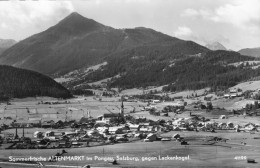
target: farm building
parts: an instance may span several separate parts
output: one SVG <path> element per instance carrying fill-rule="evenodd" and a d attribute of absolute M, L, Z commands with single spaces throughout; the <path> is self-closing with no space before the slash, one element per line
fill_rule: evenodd
<path fill-rule="evenodd" d="M 159 100 L 153 100 L 152 102 L 153 104 L 162 102 Z"/>
<path fill-rule="evenodd" d="M 227 128 L 227 124 L 225 123 L 219 123 L 218 126 L 218 128 L 222 129 L 226 129 Z"/>
<path fill-rule="evenodd" d="M 51 127 L 56 123 L 52 120 L 48 121 L 45 121 L 41 124 L 42 128 L 50 128 Z"/>
<path fill-rule="evenodd" d="M 255 129 L 255 125 L 251 123 L 249 123 L 244 126 L 245 131 L 251 131 Z"/>
<path fill-rule="evenodd" d="M 146 139 L 150 141 L 151 142 L 156 140 L 157 139 L 157 135 L 152 133 L 151 133 L 147 135 Z"/>
<path fill-rule="evenodd" d="M 154 127 L 152 126 L 148 126 L 144 125 L 140 127 L 139 131 L 146 132 L 150 132 L 154 131 Z"/>
<path fill-rule="evenodd" d="M 228 128 L 233 129 L 235 128 L 234 123 L 230 122 L 228 122 L 227 125 Z"/>
<path fill-rule="evenodd" d="M 141 126 L 137 124 L 133 124 L 129 123 L 127 124 L 131 131 L 139 131 L 139 130 Z"/>
<path fill-rule="evenodd" d="M 221 119 L 228 119 L 228 118 L 226 115 L 222 115 L 218 118 Z"/>
<path fill-rule="evenodd" d="M 108 130 L 109 133 L 112 134 L 123 134 L 123 130 L 122 127 L 109 127 Z"/>

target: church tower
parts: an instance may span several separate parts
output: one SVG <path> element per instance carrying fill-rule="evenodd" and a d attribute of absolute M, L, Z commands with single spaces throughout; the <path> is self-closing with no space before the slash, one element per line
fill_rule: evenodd
<path fill-rule="evenodd" d="M 120 112 L 122 118 L 125 122 L 124 113 L 124 108 L 123 99 L 122 102 Z"/>

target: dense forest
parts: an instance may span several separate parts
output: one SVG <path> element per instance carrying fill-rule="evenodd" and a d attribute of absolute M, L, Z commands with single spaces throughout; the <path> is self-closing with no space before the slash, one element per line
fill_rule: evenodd
<path fill-rule="evenodd" d="M 27 97 L 42 96 L 46 96 L 58 98 L 68 98 L 72 97 L 71 93 L 65 88 L 61 85 L 56 82 L 52 79 L 39 73 L 28 70 L 27 70 L 16 68 L 9 66 L 1 65 L 0 68 L 0 99 L 5 100 L 9 99 L 10 98 L 22 98 Z"/>
<path fill-rule="evenodd" d="M 260 70 L 243 65 L 237 66 L 232 65 L 232 63 L 246 61 L 251 61 L 256 58 L 241 55 L 237 52 L 217 50 L 219 51 L 208 51 L 197 54 L 186 54 L 188 53 L 192 53 L 193 47 L 192 42 L 185 46 L 185 52 L 176 51 L 173 53 L 169 50 L 160 49 L 155 47 L 148 50 L 144 47 L 128 51 L 130 52 L 120 53 L 121 57 L 116 56 L 108 58 L 108 64 L 100 70 L 90 74 L 85 78 L 91 81 L 99 80 L 104 78 L 111 77 L 120 74 L 121 78 L 115 78 L 108 83 L 109 87 L 131 88 L 138 87 L 169 85 L 163 88 L 166 91 L 194 90 L 209 87 L 213 89 L 224 89 L 233 86 L 239 82 L 247 80 L 260 75 Z M 193 51 L 199 50 L 197 49 Z"/>

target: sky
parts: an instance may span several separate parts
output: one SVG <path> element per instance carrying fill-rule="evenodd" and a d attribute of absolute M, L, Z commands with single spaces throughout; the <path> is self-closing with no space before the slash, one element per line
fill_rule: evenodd
<path fill-rule="evenodd" d="M 51 0 L 17 1 L 12 0 L 8 1 L 4 1 L 0 0 L 0 39 L 12 39 L 19 41 L 24 39 L 32 35 L 43 31 L 56 24 L 61 20 L 72 12 L 77 12 L 85 17 L 95 20 L 105 25 L 117 28 L 147 27 L 181 39 L 194 41 L 202 45 L 216 41 L 220 42 L 227 48 L 236 51 L 243 48 L 247 48 L 260 47 L 260 0 L 80 0 L 68 1 L 64 0 L 56 1 Z"/>

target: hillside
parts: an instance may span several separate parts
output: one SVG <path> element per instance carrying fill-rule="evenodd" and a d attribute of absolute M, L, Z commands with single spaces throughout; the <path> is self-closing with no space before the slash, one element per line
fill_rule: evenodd
<path fill-rule="evenodd" d="M 72 96 L 68 90 L 61 85 L 56 82 L 52 79 L 48 77 L 33 71 L 16 68 L 9 66 L 1 65 L 0 68 L 0 98 L 6 97 L 13 98 L 22 98 L 27 97 L 42 96 L 46 96 L 58 98 L 67 98 L 72 97 Z"/>
<path fill-rule="evenodd" d="M 256 48 L 250 48 L 242 49 L 238 51 L 240 54 L 251 56 L 256 57 L 260 57 L 260 47 Z"/>
<path fill-rule="evenodd" d="M 259 75 L 258 69 L 249 69 L 228 65 L 231 63 L 241 61 L 252 60 L 255 58 L 240 55 L 240 53 L 224 51 L 209 51 L 199 55 L 190 55 L 183 53 L 183 55 L 176 55 L 174 57 L 166 59 L 167 51 L 162 48 L 161 53 L 161 57 L 150 55 L 143 55 L 142 51 L 146 50 L 143 47 L 143 50 L 139 50 L 139 54 L 145 56 L 138 59 L 134 59 L 126 53 L 124 56 L 122 53 L 120 59 L 116 58 L 111 58 L 107 65 L 102 68 L 102 70 L 93 72 L 93 74 L 89 74 L 88 77 L 96 80 L 105 76 L 114 76 L 117 74 L 121 74 L 121 78 L 116 78 L 108 84 L 112 87 L 120 86 L 124 88 L 142 87 L 151 86 L 158 86 L 173 83 L 168 86 L 164 89 L 170 91 L 190 89 L 199 89 L 207 87 L 229 87 L 242 80 L 246 80 L 251 77 Z M 187 50 L 188 46 L 185 51 L 189 54 L 194 47 L 190 47 L 190 51 Z M 138 49 L 133 55 L 138 55 Z M 190 46 L 194 45 L 191 41 Z"/>
<path fill-rule="evenodd" d="M 107 57 L 113 53 L 148 43 L 168 41 L 174 44 L 176 42 L 181 42 L 182 40 L 157 32 L 151 29 L 141 27 L 133 29 L 116 29 L 106 26 L 91 19 L 86 18 L 77 13 L 73 13 L 54 26 L 38 34 L 36 34 L 18 43 L 4 52 L 0 57 L 0 64 L 10 65 L 23 68 L 37 71 L 48 75 L 61 74 L 74 70 L 86 67 L 100 63 Z"/>
<path fill-rule="evenodd" d="M 92 72 L 84 73 L 84 70 L 80 70 L 76 72 L 71 72 L 63 76 L 69 78 L 75 78 L 63 84 L 68 87 L 79 85 L 83 83 L 90 83 L 101 80 L 107 78 L 112 78 L 111 81 L 118 79 L 119 82 L 127 78 L 131 84 L 125 87 L 133 87 L 137 85 L 131 82 L 131 80 L 138 76 L 140 77 L 137 82 L 143 85 L 161 85 L 161 81 L 156 79 L 159 72 L 166 68 L 172 64 L 177 60 L 187 57 L 196 57 L 203 53 L 208 51 L 208 49 L 190 41 L 172 42 L 174 41 L 167 41 L 165 42 L 156 43 L 156 42 L 145 44 L 141 46 L 136 47 L 115 52 L 105 59 L 106 59 L 107 64 Z M 150 74 L 152 78 L 148 80 Z M 128 75 L 123 75 L 126 73 Z"/>
<path fill-rule="evenodd" d="M 198 46 L 193 42 L 184 42 L 184 44 L 179 44 L 175 46 L 177 48 L 167 46 L 167 44 L 155 45 L 151 48 L 146 46 L 139 47 L 129 50 L 125 50 L 107 58 L 107 63 L 92 71 L 73 72 L 66 75 L 63 77 L 71 80 L 63 83 L 67 88 L 87 88 L 92 85 L 107 79 L 105 83 L 101 84 L 102 86 L 117 87 L 124 89 L 167 85 L 162 90 L 167 91 L 195 90 L 210 87 L 215 90 L 220 89 L 226 89 L 233 86 L 242 81 L 248 80 L 254 77 L 260 76 L 259 68 L 251 62 L 255 62 L 253 57 L 243 56 L 236 52 L 219 50 L 217 51 L 209 51 L 203 48 L 197 48 Z"/>

